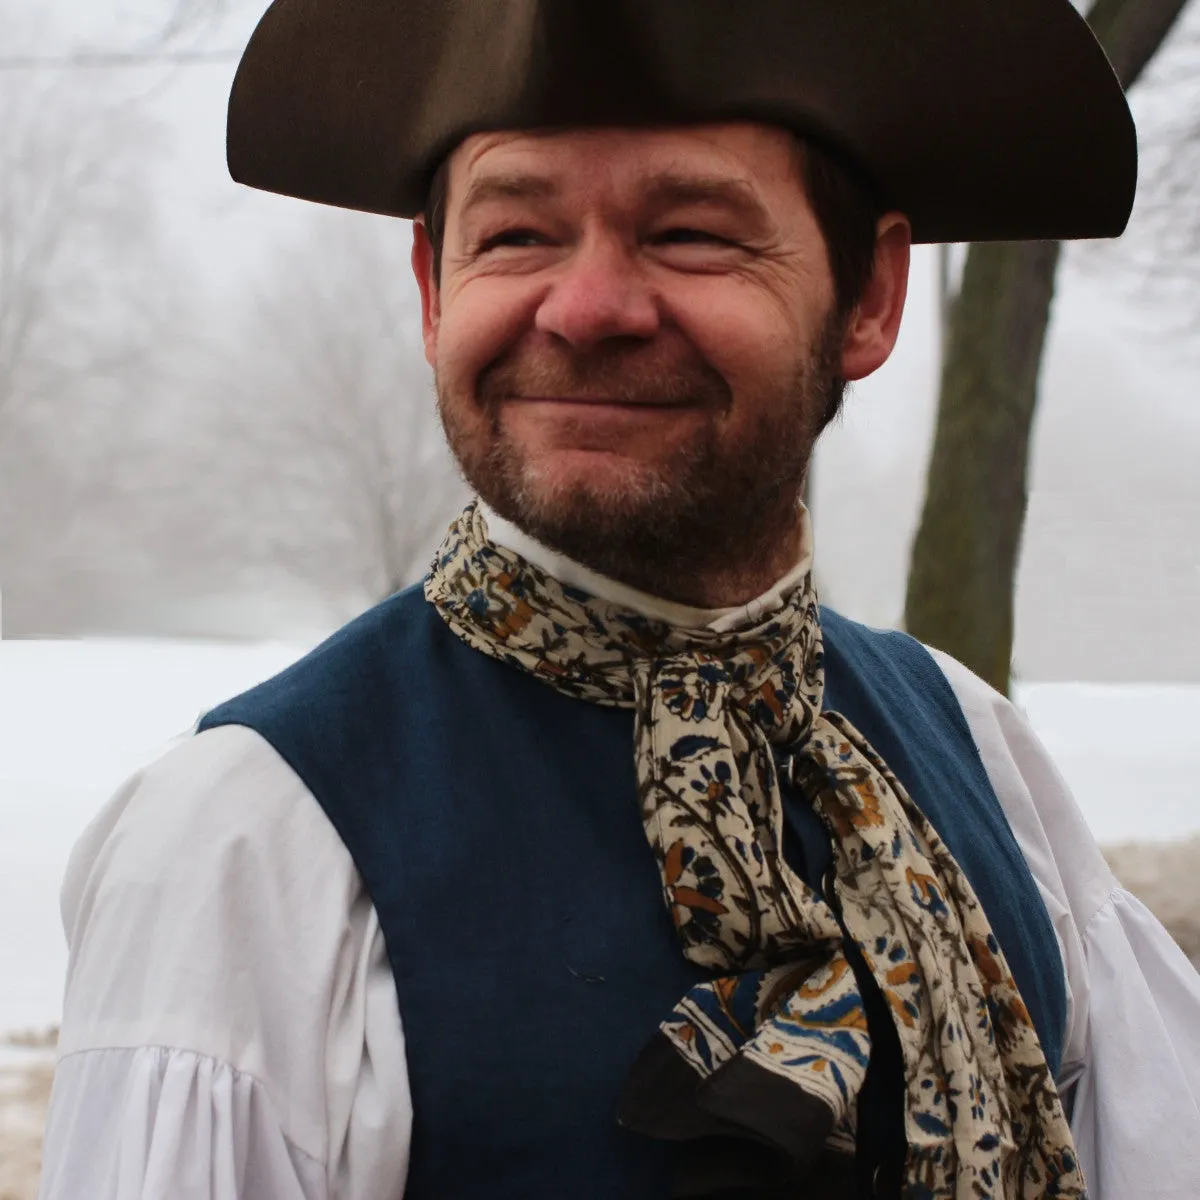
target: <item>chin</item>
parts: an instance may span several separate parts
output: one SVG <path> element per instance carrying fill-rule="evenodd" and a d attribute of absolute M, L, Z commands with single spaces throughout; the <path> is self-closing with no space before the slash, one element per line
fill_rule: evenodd
<path fill-rule="evenodd" d="M 671 503 L 674 491 L 669 470 L 663 466 L 608 453 L 573 451 L 557 453 L 535 464 L 525 464 L 511 499 L 523 519 L 544 527 L 592 520 L 601 526 L 653 520 L 656 509 Z"/>
<path fill-rule="evenodd" d="M 745 539 L 745 507 L 762 501 L 761 453 L 754 452 L 748 474 L 723 462 L 705 434 L 672 444 L 667 440 L 646 456 L 596 448 L 532 446 L 502 435 L 490 440 L 462 438 L 450 441 L 466 480 L 491 508 L 537 540 L 602 573 L 628 581 L 648 579 L 649 569 L 670 557 L 691 560 L 703 549 Z M 460 432 L 448 424 L 448 433 Z"/>

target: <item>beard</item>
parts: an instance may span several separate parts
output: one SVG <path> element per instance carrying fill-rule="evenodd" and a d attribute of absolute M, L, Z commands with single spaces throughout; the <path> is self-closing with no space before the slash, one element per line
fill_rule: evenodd
<path fill-rule="evenodd" d="M 473 396 L 453 395 L 437 380 L 439 412 L 448 441 L 466 481 L 491 508 L 537 541 L 606 576 L 661 597 L 694 603 L 699 600 L 698 581 L 714 574 L 725 580 L 764 578 L 795 539 L 804 483 L 815 440 L 840 408 L 846 385 L 837 372 L 845 322 L 832 315 L 804 356 L 782 375 L 761 381 L 753 403 L 755 420 L 722 433 L 722 422 L 734 409 L 734 396 L 725 378 L 688 344 L 668 354 L 647 347 L 610 345 L 582 355 L 563 348 L 513 349 L 479 375 Z M 630 459 L 601 473 L 561 478 L 541 469 L 503 427 L 499 406 L 507 398 L 532 395 L 602 396 L 618 402 L 686 405 L 709 415 L 691 436 L 649 461 Z"/>

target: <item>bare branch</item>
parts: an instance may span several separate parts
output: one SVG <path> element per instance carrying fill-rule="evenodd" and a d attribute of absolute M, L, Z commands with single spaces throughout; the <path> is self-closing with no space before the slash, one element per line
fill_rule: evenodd
<path fill-rule="evenodd" d="M 260 531 L 262 556 L 336 605 L 364 606 L 423 574 L 428 554 L 465 497 L 436 423 L 432 382 L 423 358 L 408 267 L 408 232 L 401 223 L 357 214 L 313 210 L 303 236 L 279 250 L 239 326 L 239 340 L 222 354 L 229 373 L 204 440 L 208 447 L 223 446 L 224 467 L 237 473 L 242 498 Z"/>
<path fill-rule="evenodd" d="M 1088 13 L 1088 22 L 1107 52 L 1123 85 L 1127 90 L 1135 84 L 1168 36 L 1186 5 L 1187 0 L 1096 0 Z"/>
<path fill-rule="evenodd" d="M 226 17 L 235 5 L 236 0 L 174 0 L 157 39 L 160 46 L 175 42 L 181 37 L 202 28 L 214 26 Z"/>

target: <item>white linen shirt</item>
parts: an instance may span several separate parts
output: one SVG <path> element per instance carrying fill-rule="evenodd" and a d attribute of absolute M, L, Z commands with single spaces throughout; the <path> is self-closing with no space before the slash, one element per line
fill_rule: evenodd
<path fill-rule="evenodd" d="M 70 960 L 58 1065 L 45 1140 L 41 1200 L 397 1200 L 404 1195 L 412 1119 L 403 1027 L 378 919 L 346 848 L 311 794 L 266 741 L 245 727 L 221 727 L 182 741 L 123 787 L 88 828 L 72 855 L 61 896 Z M 1156 920 L 1113 877 L 1062 780 L 1028 724 L 1012 705 L 954 660 L 933 651 L 966 716 L 982 761 L 1037 883 L 1059 941 L 1070 999 L 1060 1086 L 1068 1096 L 1075 1139 L 1093 1200 L 1196 1200 L 1200 1195 L 1200 977 Z M 776 609 L 812 562 L 807 538 L 797 567 L 761 598 L 736 610 L 694 611 L 634 592 L 554 554 L 488 512 L 490 535 L 571 584 L 679 625 L 731 628 Z"/>

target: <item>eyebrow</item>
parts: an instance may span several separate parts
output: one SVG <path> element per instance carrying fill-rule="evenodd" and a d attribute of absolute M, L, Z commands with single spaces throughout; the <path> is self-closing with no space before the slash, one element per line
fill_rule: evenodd
<path fill-rule="evenodd" d="M 767 220 L 767 211 L 751 186 L 740 180 L 723 177 L 710 178 L 687 175 L 664 174 L 654 177 L 646 188 L 644 198 L 649 207 L 662 209 L 693 204 L 711 204 L 727 209 L 745 218 L 760 222 Z"/>
<path fill-rule="evenodd" d="M 666 173 L 653 176 L 643 185 L 641 203 L 652 210 L 662 210 L 694 204 L 705 204 L 719 206 L 757 224 L 767 223 L 768 212 L 750 185 L 739 179 Z M 561 185 L 552 178 L 536 174 L 513 172 L 481 175 L 472 181 L 462 202 L 461 215 L 489 201 L 549 199 L 561 194 Z"/>
<path fill-rule="evenodd" d="M 509 199 L 545 199 L 556 195 L 560 189 L 554 181 L 545 177 L 531 174 L 507 173 L 482 175 L 472 181 L 464 198 L 460 212 L 464 214 L 473 208 L 490 201 Z"/>

